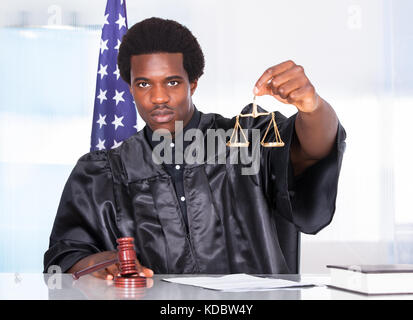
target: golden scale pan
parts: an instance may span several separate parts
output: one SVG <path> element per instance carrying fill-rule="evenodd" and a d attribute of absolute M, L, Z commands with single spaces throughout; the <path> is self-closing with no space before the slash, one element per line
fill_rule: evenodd
<path fill-rule="evenodd" d="M 275 119 L 274 112 L 259 113 L 257 109 L 256 101 L 256 96 L 254 96 L 252 113 L 248 114 L 240 114 L 236 117 L 236 121 L 234 129 L 230 139 L 226 145 L 230 147 L 248 147 L 250 143 L 245 135 L 241 126 L 239 122 L 239 117 L 251 117 L 256 118 L 262 116 L 266 116 L 271 115 L 271 119 L 264 135 L 261 141 L 261 145 L 264 147 L 282 147 L 285 145 L 281 138 Z M 275 136 L 275 141 L 271 142 L 264 142 L 271 127 L 272 124 L 274 130 Z M 243 137 L 244 141 L 245 142 L 241 142 L 238 138 L 238 129 Z"/>

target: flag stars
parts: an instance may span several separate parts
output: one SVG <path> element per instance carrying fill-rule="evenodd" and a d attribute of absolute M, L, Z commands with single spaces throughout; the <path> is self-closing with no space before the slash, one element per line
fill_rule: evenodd
<path fill-rule="evenodd" d="M 105 100 L 107 100 L 106 94 L 107 92 L 107 90 L 103 91 L 102 89 L 99 89 L 100 91 L 99 95 L 96 97 L 100 100 L 100 104 L 103 104 L 101 103 Z"/>
<path fill-rule="evenodd" d="M 126 29 L 126 18 L 124 17 L 119 13 L 119 19 L 114 23 L 118 24 L 119 28 L 120 31 L 122 27 L 125 27 Z"/>
<path fill-rule="evenodd" d="M 106 115 L 102 116 L 103 115 L 99 114 L 99 120 L 95 122 L 99 124 L 99 128 L 101 129 L 103 125 L 107 125 L 106 120 L 105 122 Z"/>
<path fill-rule="evenodd" d="M 115 97 L 114 95 L 113 100 L 117 101 L 116 102 L 116 107 L 120 101 L 125 102 L 124 98 L 122 97 L 125 91 L 118 92 L 115 88 Z"/>
<path fill-rule="evenodd" d="M 104 146 L 105 140 L 100 140 L 102 139 L 98 138 L 99 142 L 96 146 L 96 149 L 97 147 L 100 151 L 101 150 L 105 149 L 105 144 Z"/>
<path fill-rule="evenodd" d="M 127 31 L 127 19 L 124 6 L 126 1 L 122 0 L 110 0 L 114 3 L 100 18 L 102 32 L 98 44 L 99 50 L 99 62 L 96 69 L 97 73 L 97 84 L 95 96 L 95 112 L 93 120 L 92 137 L 91 149 L 104 151 L 117 148 L 122 145 L 124 139 L 131 135 L 136 133 L 142 127 L 142 123 L 137 121 L 135 117 L 130 124 L 129 111 L 137 111 L 134 107 L 132 97 L 129 93 L 128 88 L 121 80 L 122 76 L 118 65 L 116 59 L 122 43 L 122 37 Z M 136 121 L 136 125 L 132 122 Z"/>
<path fill-rule="evenodd" d="M 108 19 L 109 15 L 110 14 L 106 14 L 104 17 L 104 22 L 103 26 L 107 24 L 109 25 Z"/>
<path fill-rule="evenodd" d="M 116 75 L 117 80 L 118 80 L 120 76 L 120 72 L 117 64 L 116 67 L 116 71 L 112 73 Z"/>
<path fill-rule="evenodd" d="M 105 40 L 101 39 L 100 42 L 100 52 L 102 55 L 105 50 L 109 50 L 107 46 L 108 40 Z"/>
<path fill-rule="evenodd" d="M 112 149 L 119 147 L 123 142 L 124 141 L 117 142 L 115 139 L 113 145 L 111 148 Z"/>
<path fill-rule="evenodd" d="M 123 124 L 122 121 L 124 117 L 124 116 L 118 118 L 116 115 L 114 115 L 115 119 L 112 123 L 115 127 L 115 129 L 116 131 L 119 126 L 125 127 L 124 126 Z"/>
<path fill-rule="evenodd" d="M 100 64 L 100 68 L 98 72 L 98 74 L 102 75 L 101 76 L 101 78 L 102 80 L 104 76 L 109 74 L 107 72 L 107 70 L 106 72 L 108 65 L 102 66 L 104 65 Z"/>
<path fill-rule="evenodd" d="M 121 43 L 121 42 L 118 38 L 117 40 L 117 44 L 114 48 L 115 50 L 119 50 Z"/>

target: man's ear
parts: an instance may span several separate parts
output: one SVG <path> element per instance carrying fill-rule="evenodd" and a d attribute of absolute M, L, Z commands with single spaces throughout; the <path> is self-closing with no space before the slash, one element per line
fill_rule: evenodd
<path fill-rule="evenodd" d="M 193 95 L 197 87 L 198 80 L 194 80 L 194 81 L 190 83 L 190 88 L 191 96 Z"/>

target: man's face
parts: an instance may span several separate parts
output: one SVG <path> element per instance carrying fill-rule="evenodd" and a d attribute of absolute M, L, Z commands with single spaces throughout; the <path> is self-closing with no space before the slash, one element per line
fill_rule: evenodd
<path fill-rule="evenodd" d="M 183 121 L 184 127 L 190 120 L 194 110 L 191 97 L 195 90 L 197 85 L 197 81 L 190 83 L 186 72 L 183 65 L 183 57 L 182 53 L 156 53 L 137 55 L 131 57 L 131 85 L 130 89 L 133 96 L 139 113 L 141 117 L 153 131 L 160 129 L 164 129 L 168 130 L 173 134 L 175 130 L 175 121 Z"/>

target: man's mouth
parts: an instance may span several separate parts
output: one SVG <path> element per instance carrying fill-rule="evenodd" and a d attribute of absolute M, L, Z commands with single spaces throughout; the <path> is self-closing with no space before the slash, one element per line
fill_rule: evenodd
<path fill-rule="evenodd" d="M 151 113 L 151 117 L 155 122 L 160 123 L 166 123 L 172 121 L 174 117 L 174 112 L 168 109 L 164 109 L 162 110 L 156 110 Z"/>

